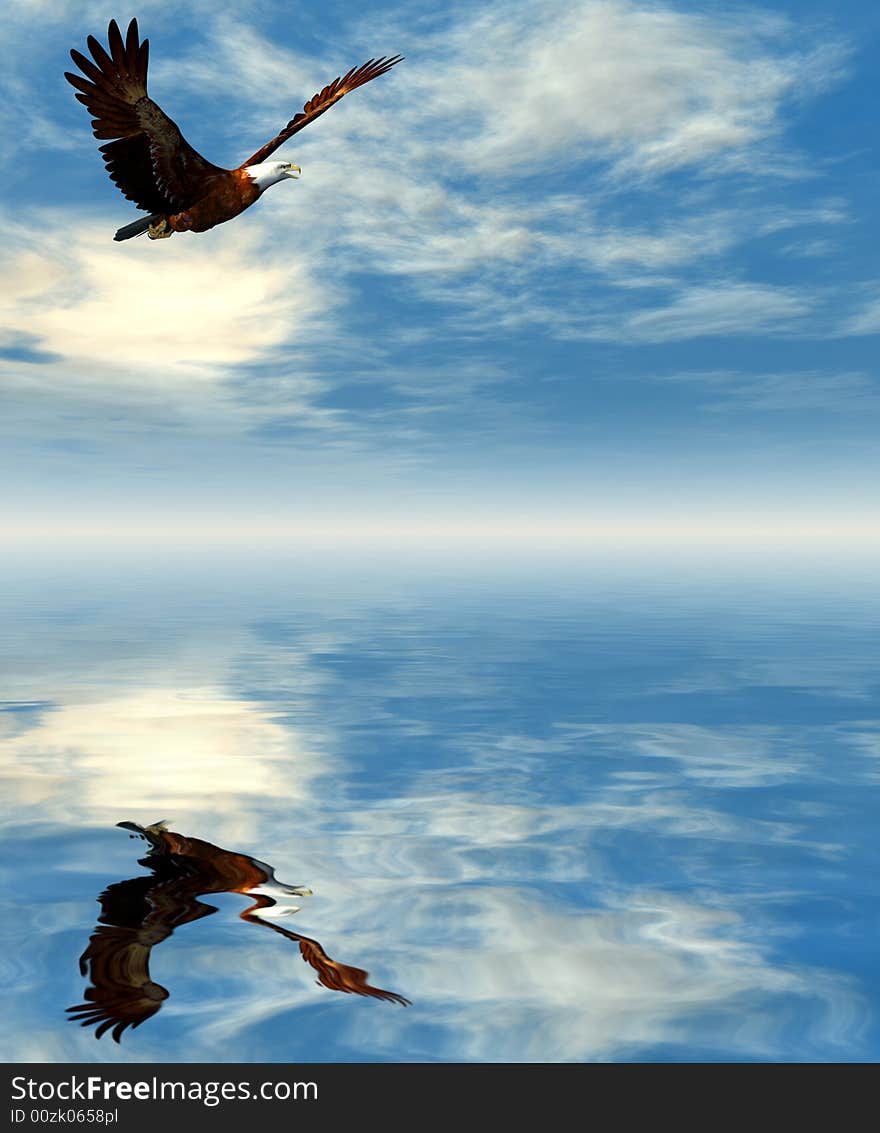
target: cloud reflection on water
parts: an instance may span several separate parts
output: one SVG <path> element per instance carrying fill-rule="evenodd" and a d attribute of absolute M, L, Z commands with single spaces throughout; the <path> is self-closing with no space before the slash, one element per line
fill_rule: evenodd
<path fill-rule="evenodd" d="M 8 1057 L 57 1060 L 287 1060 L 333 1058 L 563 1060 L 653 1057 L 820 1058 L 857 1056 L 869 1009 L 856 977 L 796 944 L 811 930 L 801 906 L 822 886 L 848 900 L 836 869 L 853 851 L 823 792 L 829 751 L 850 750 L 866 782 L 877 737 L 869 721 L 792 729 L 760 717 L 753 725 L 632 720 L 633 686 L 660 683 L 626 668 L 633 626 L 617 641 L 618 686 L 631 706 L 629 720 L 595 720 L 599 694 L 583 677 L 584 664 L 604 659 L 614 627 L 587 623 L 576 608 L 533 609 L 474 625 L 468 603 L 440 610 L 399 598 L 334 612 L 293 598 L 271 623 L 246 606 L 223 609 L 231 630 L 222 635 L 175 609 L 172 636 L 189 640 L 187 665 L 168 680 L 169 662 L 154 635 L 138 669 L 134 650 L 123 673 L 97 654 L 75 680 L 37 669 L 21 681 L 34 703 L 27 711 L 6 713 L 4 824 L 18 850 L 29 847 L 4 931 L 7 952 L 36 934 L 38 946 L 9 972 L 17 988 L 6 1020 Z M 195 834 L 257 851 L 316 890 L 338 937 L 383 986 L 404 987 L 417 1004 L 402 1017 L 378 1016 L 366 1004 L 330 1003 L 306 981 L 267 987 L 265 951 L 233 938 L 228 916 L 213 917 L 204 934 L 184 928 L 162 957 L 162 984 L 174 983 L 174 998 L 126 1048 L 109 1052 L 86 1035 L 59 1035 L 57 1011 L 75 1000 L 75 963 L 98 889 L 112 879 L 106 830 L 127 813 L 142 820 L 166 815 Z M 664 662 L 670 682 L 698 662 L 699 640 L 678 629 L 679 662 Z M 30 893 L 51 894 L 52 916 L 43 913 Z"/>
<path fill-rule="evenodd" d="M 27 812 L 43 822 L 109 824 L 135 806 L 140 814 L 209 814 L 212 831 L 240 837 L 251 831 L 262 801 L 282 796 L 291 806 L 301 807 L 312 799 L 314 778 L 330 771 L 331 756 L 310 751 L 295 731 L 275 721 L 270 710 L 252 702 L 230 698 L 220 688 L 155 688 L 122 690 L 116 697 L 81 703 L 57 704 L 43 710 L 29 728 L 16 730 L 4 743 L 6 797 L 19 819 Z"/>

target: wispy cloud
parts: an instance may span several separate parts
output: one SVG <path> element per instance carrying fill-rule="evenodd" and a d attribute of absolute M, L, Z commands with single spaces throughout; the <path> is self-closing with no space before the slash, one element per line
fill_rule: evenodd
<path fill-rule="evenodd" d="M 880 295 L 875 295 L 863 302 L 855 313 L 843 323 L 839 333 L 845 336 L 859 336 L 880 334 Z"/>
<path fill-rule="evenodd" d="M 704 395 L 704 409 L 720 412 L 733 410 L 797 412 L 829 412 L 839 414 L 873 412 L 880 411 L 880 386 L 870 375 L 861 372 L 843 373 L 825 373 L 821 371 L 746 374 L 723 371 L 710 371 L 673 374 L 659 380 L 690 384 Z"/>
<path fill-rule="evenodd" d="M 465 136 L 464 154 L 480 168 L 497 173 L 520 168 L 525 154 L 533 163 L 609 159 L 614 175 L 653 173 L 709 160 L 729 151 L 744 151 L 773 130 L 780 102 L 798 84 L 839 66 L 839 53 L 830 49 L 824 62 L 778 48 L 783 26 L 765 14 L 738 21 L 706 18 L 670 8 L 621 3 L 591 3 L 574 7 L 545 2 L 539 5 L 514 5 L 485 12 L 455 29 L 448 42 L 453 63 L 450 76 L 434 80 L 449 120 L 477 122 Z M 518 76 L 512 92 L 510 75 Z"/>
<path fill-rule="evenodd" d="M 579 740 L 597 743 L 600 749 L 614 753 L 623 750 L 651 759 L 670 759 L 675 761 L 680 775 L 697 781 L 722 787 L 752 787 L 804 776 L 806 757 L 789 747 L 780 731 L 761 727 L 739 728 L 707 728 L 688 724 L 638 725 L 564 724 L 559 726 L 568 743 Z"/>
<path fill-rule="evenodd" d="M 759 335 L 789 332 L 797 327 L 811 311 L 812 305 L 807 296 L 795 289 L 744 283 L 720 284 L 690 288 L 681 292 L 667 305 L 637 312 L 626 319 L 624 329 L 638 339 L 651 342 L 660 342 L 706 336 Z"/>

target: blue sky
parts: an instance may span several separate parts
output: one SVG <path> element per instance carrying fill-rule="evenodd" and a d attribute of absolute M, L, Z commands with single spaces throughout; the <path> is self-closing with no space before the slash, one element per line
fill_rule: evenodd
<path fill-rule="evenodd" d="M 307 9 L 254 1 L 219 16 L 213 3 L 113 5 L 32 0 L 3 15 L 1 140 L 6 164 L 2 284 L 3 510 L 7 531 L 211 527 L 429 529 L 603 522 L 778 529 L 781 522 L 867 534 L 876 511 L 880 279 L 877 268 L 876 62 L 880 14 L 868 3 L 783 3 L 737 7 L 710 3 L 560 2 L 372 5 L 331 3 Z M 317 88 L 372 55 L 404 53 L 406 62 L 337 106 L 280 151 L 304 168 L 301 181 L 280 184 L 238 220 L 206 234 L 114 244 L 112 232 L 137 214 L 105 176 L 85 112 L 62 77 L 70 48 L 135 14 L 151 43 L 150 92 L 205 157 L 231 168 L 275 133 Z"/>

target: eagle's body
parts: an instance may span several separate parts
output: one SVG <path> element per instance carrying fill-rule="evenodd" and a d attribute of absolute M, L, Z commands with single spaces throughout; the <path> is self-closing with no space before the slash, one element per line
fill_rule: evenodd
<path fill-rule="evenodd" d="M 255 202 L 270 185 L 301 172 L 296 164 L 265 160 L 289 138 L 327 110 L 344 95 L 391 69 L 402 57 L 372 59 L 335 80 L 313 97 L 279 134 L 232 171 L 209 163 L 186 142 L 177 126 L 147 94 L 148 39 L 140 42 L 136 19 L 131 21 L 124 40 L 115 20 L 108 27 L 109 54 L 92 35 L 87 42 L 94 62 L 74 49 L 70 56 L 85 77 L 67 72 L 64 77 L 78 90 L 76 96 L 93 116 L 93 132 L 98 139 L 111 139 L 99 147 L 111 178 L 127 198 L 150 214 L 118 230 L 115 239 L 122 240 L 147 232 L 154 239 L 186 231 L 202 232 L 235 217 Z"/>
<path fill-rule="evenodd" d="M 264 191 L 246 168 L 230 171 L 229 177 L 220 181 L 211 192 L 185 209 L 166 218 L 167 227 L 174 231 L 205 231 L 238 215 L 256 201 Z"/>

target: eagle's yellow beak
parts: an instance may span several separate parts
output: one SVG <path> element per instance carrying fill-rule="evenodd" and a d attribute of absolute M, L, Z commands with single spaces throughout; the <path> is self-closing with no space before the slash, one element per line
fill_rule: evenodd
<path fill-rule="evenodd" d="M 286 171 L 285 175 L 294 179 L 298 179 L 301 174 L 302 170 L 298 165 L 292 165 L 290 169 Z"/>

